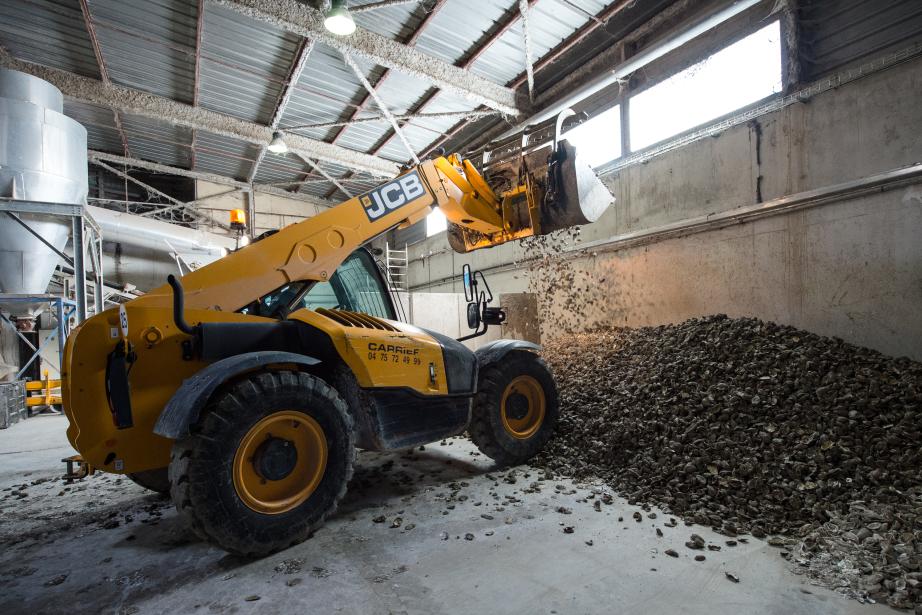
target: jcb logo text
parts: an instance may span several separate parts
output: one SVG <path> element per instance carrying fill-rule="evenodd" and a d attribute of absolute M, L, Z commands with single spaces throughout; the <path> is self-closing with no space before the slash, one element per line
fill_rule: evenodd
<path fill-rule="evenodd" d="M 369 219 L 375 221 L 386 214 L 397 209 L 411 201 L 425 194 L 425 189 L 417 171 L 413 171 L 359 198 Z"/>

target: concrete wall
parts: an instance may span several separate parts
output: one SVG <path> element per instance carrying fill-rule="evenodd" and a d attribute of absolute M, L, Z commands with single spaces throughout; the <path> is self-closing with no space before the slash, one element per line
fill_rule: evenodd
<path fill-rule="evenodd" d="M 841 201 L 726 228 L 614 251 L 591 250 L 581 258 L 557 262 L 551 250 L 515 244 L 462 256 L 451 253 L 442 234 L 411 247 L 410 289 L 459 292 L 457 273 L 464 261 L 481 268 L 494 267 L 489 277 L 494 293 L 535 292 L 538 296 L 542 338 L 600 323 L 636 326 L 680 321 L 693 316 L 722 312 L 735 316 L 750 315 L 838 337 L 891 354 L 922 358 L 922 184 Z M 778 197 L 858 179 L 922 161 L 922 107 L 917 100 L 922 87 L 922 60 L 915 59 L 726 131 L 604 177 L 618 201 L 597 223 L 583 227 L 580 239 L 558 238 L 549 243 L 560 248 L 751 205 Z M 544 262 L 525 267 L 516 263 L 539 252 L 552 253 Z"/>
<path fill-rule="evenodd" d="M 280 228 L 314 215 L 324 208 L 307 202 L 255 191 L 256 211 L 254 236 L 266 231 Z M 208 199 L 199 205 L 200 210 L 223 223 L 228 223 L 230 209 L 247 209 L 246 197 L 242 191 Z M 211 195 L 226 192 L 229 187 L 199 180 L 196 183 L 198 199 Z"/>

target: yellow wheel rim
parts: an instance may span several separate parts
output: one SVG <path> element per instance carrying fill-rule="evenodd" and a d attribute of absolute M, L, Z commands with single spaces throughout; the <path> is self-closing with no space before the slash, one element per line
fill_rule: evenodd
<path fill-rule="evenodd" d="M 322 428 L 314 418 L 300 412 L 290 411 L 280 411 L 265 417 L 252 426 L 240 442 L 233 463 L 233 481 L 237 494 L 246 505 L 254 511 L 266 514 L 279 514 L 294 509 L 308 499 L 318 486 L 324 474 L 328 452 L 326 439 Z"/>
<path fill-rule="evenodd" d="M 517 439 L 527 439 L 533 436 L 540 428 L 544 421 L 546 410 L 546 402 L 543 387 L 533 376 L 521 375 L 512 380 L 506 388 L 503 394 L 500 409 L 503 426 L 507 433 Z"/>

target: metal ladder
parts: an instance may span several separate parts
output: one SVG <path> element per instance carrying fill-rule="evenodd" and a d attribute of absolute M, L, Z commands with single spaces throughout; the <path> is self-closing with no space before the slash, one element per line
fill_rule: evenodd
<path fill-rule="evenodd" d="M 389 244 L 386 244 L 385 251 L 385 262 L 390 290 L 401 292 L 408 292 L 408 247 L 405 243 L 404 249 L 400 250 L 392 249 Z"/>

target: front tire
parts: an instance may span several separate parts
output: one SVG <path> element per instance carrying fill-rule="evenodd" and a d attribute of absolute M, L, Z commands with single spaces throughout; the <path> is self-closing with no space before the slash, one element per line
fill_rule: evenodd
<path fill-rule="evenodd" d="M 536 354 L 526 351 L 511 351 L 500 362 L 481 367 L 477 393 L 473 402 L 471 423 L 469 431 L 472 440 L 479 450 L 501 465 L 516 465 L 527 461 L 540 451 L 552 435 L 559 416 L 557 389 L 552 375 L 546 363 Z"/>
<path fill-rule="evenodd" d="M 353 421 L 342 398 L 322 380 L 305 373 L 286 371 L 257 373 L 235 383 L 210 402 L 193 434 L 174 443 L 170 468 L 171 496 L 177 508 L 198 536 L 232 553 L 255 558 L 292 546 L 308 538 L 336 508 L 351 478 L 355 453 Z"/>

